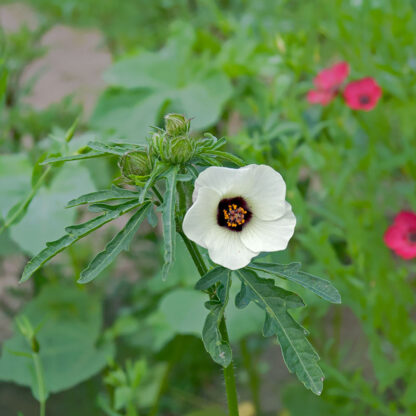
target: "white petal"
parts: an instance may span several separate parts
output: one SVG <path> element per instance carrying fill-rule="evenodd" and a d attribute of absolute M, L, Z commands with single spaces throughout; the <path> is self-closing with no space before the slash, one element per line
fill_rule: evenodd
<path fill-rule="evenodd" d="M 221 196 L 228 193 L 233 186 L 236 178 L 241 175 L 241 169 L 236 169 L 221 167 L 217 167 L 213 166 L 208 168 L 201 172 L 195 182 L 195 186 L 193 196 L 193 201 L 195 201 L 198 195 L 199 189 L 203 187 L 207 187 L 212 189 L 218 192 Z M 237 194 L 232 196 L 238 196 Z"/>
<path fill-rule="evenodd" d="M 249 165 L 239 169 L 240 175 L 235 177 L 232 192 L 236 194 L 232 196 L 241 196 L 246 200 L 251 211 L 258 217 L 264 220 L 274 220 L 284 215 L 286 209 L 285 204 L 286 185 L 282 177 L 279 173 L 269 166 L 263 165 Z"/>
<path fill-rule="evenodd" d="M 218 226 L 214 229 L 212 229 L 208 237 L 205 241 L 207 246 L 210 258 L 216 263 L 231 270 L 235 270 L 244 267 L 250 263 L 251 259 L 260 253 L 248 249 L 242 242 L 240 237 L 241 233 L 229 230 L 223 227 Z"/>
<path fill-rule="evenodd" d="M 199 190 L 197 199 L 187 212 L 184 218 L 183 225 L 183 231 L 188 238 L 200 245 L 206 248 L 205 240 L 206 238 L 213 228 L 220 228 L 217 223 L 217 214 L 218 204 L 220 200 L 220 196 L 216 191 L 209 188 L 204 187 Z"/>
<path fill-rule="evenodd" d="M 293 234 L 296 223 L 296 219 L 291 209 L 290 203 L 285 202 L 286 210 L 284 215 L 276 220 L 266 221 L 255 216 L 253 216 L 240 233 L 242 241 L 247 248 L 254 251 L 275 251 L 284 250 Z"/>

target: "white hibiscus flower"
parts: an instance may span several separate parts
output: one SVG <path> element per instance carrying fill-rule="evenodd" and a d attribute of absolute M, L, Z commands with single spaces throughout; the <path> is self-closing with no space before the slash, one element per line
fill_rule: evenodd
<path fill-rule="evenodd" d="M 296 220 L 289 203 L 285 201 L 286 185 L 281 175 L 269 166 L 263 165 L 249 165 L 239 169 L 234 169 L 222 167 L 210 167 L 201 173 L 196 180 L 193 196 L 193 204 L 187 212 L 183 222 L 183 230 L 187 237 L 208 250 L 210 258 L 216 263 L 230 269 L 235 270 L 246 266 L 256 256 L 262 251 L 271 252 L 285 249 L 294 232 Z"/>

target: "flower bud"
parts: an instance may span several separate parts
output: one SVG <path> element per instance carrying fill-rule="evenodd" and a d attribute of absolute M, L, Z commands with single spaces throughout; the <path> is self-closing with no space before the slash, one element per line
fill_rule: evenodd
<path fill-rule="evenodd" d="M 157 155 L 155 156 L 160 157 L 163 151 L 163 148 L 165 140 L 165 133 L 159 131 L 154 133 L 153 134 L 150 141 L 150 149 L 151 153 Z"/>
<path fill-rule="evenodd" d="M 171 113 L 164 117 L 165 121 L 165 129 L 167 134 L 174 137 L 187 134 L 190 128 L 190 121 L 184 116 L 180 114 Z"/>
<path fill-rule="evenodd" d="M 173 138 L 169 141 L 168 152 L 165 156 L 167 160 L 171 163 L 176 164 L 183 164 L 187 162 L 194 156 L 195 150 L 195 144 L 192 138 L 185 136 L 180 136 Z"/>
<path fill-rule="evenodd" d="M 132 175 L 137 176 L 143 176 L 147 175 L 151 172 L 152 168 L 151 161 L 146 151 L 136 151 L 127 153 L 120 158 L 119 166 L 123 175 L 129 179 Z"/>

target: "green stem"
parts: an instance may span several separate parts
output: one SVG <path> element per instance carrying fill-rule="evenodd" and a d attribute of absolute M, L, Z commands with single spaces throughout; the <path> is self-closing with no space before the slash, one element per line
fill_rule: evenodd
<path fill-rule="evenodd" d="M 228 404 L 229 416 L 239 416 L 237 392 L 234 373 L 233 362 L 231 362 L 227 368 L 223 368 L 227 399 Z M 208 271 L 208 269 L 196 244 L 188 239 L 184 233 L 180 231 L 179 233 L 183 239 L 199 272 L 202 278 Z M 225 320 L 223 316 L 220 325 L 220 329 L 221 335 L 224 341 L 229 344 L 229 338 Z"/>
<path fill-rule="evenodd" d="M 38 386 L 38 391 L 40 406 L 40 416 L 45 416 L 46 414 L 46 392 L 43 375 L 42 367 L 38 353 L 32 353 L 32 355 L 34 363 L 36 378 Z"/>
<path fill-rule="evenodd" d="M 260 378 L 257 372 L 256 368 L 253 364 L 253 360 L 247 345 L 247 339 L 243 338 L 240 343 L 241 352 L 243 360 L 243 363 L 248 373 L 249 379 L 249 384 L 252 396 L 252 398 L 256 413 L 257 416 L 261 416 L 261 411 L 259 391 L 260 385 Z"/>
<path fill-rule="evenodd" d="M 229 412 L 229 416 L 239 416 L 238 401 L 236 385 L 234 371 L 233 362 L 232 360 L 228 367 L 223 369 L 226 391 Z M 224 315 L 220 324 L 220 329 L 221 335 L 224 341 L 229 345 L 229 338 L 225 320 Z"/>

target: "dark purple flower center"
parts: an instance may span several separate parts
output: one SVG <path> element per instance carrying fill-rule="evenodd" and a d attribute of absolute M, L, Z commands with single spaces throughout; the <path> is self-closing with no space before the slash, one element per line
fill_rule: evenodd
<path fill-rule="evenodd" d="M 241 231 L 246 224 L 251 220 L 252 214 L 245 200 L 241 197 L 234 197 L 232 198 L 226 198 L 221 200 L 218 205 L 217 216 L 217 221 L 218 225 L 225 227 L 233 231 Z"/>
<path fill-rule="evenodd" d="M 407 239 L 408 237 L 408 241 L 412 244 L 416 244 L 416 230 L 411 230 L 408 234 Z"/>
<path fill-rule="evenodd" d="M 370 101 L 371 101 L 369 96 L 367 95 L 360 95 L 359 100 L 360 104 L 365 105 L 370 103 Z"/>

